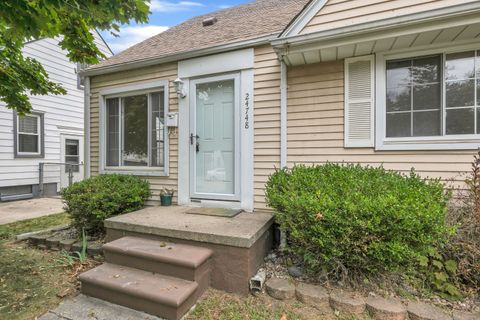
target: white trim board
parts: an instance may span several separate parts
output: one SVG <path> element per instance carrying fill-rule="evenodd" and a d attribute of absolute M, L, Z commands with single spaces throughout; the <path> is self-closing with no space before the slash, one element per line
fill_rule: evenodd
<path fill-rule="evenodd" d="M 189 78 L 201 76 L 236 71 L 246 69 L 254 68 L 254 51 L 253 47 L 248 49 L 240 50 L 224 53 L 191 59 L 180 61 L 178 63 L 178 78 Z"/>
<path fill-rule="evenodd" d="M 106 168 L 105 163 L 106 158 L 105 151 L 106 144 L 105 107 L 105 100 L 109 97 L 120 97 L 140 93 L 146 93 L 154 91 L 157 88 L 164 88 L 164 111 L 165 119 L 169 111 L 169 80 L 160 80 L 154 81 L 146 82 L 123 86 L 114 87 L 105 89 L 99 92 L 99 173 L 116 173 L 137 175 L 146 176 L 169 176 L 169 135 L 165 134 L 165 164 L 163 168 L 147 167 L 114 167 Z"/>
<path fill-rule="evenodd" d="M 302 11 L 287 27 L 278 38 L 293 36 L 298 35 L 315 16 L 325 5 L 329 0 L 312 0 Z"/>
<path fill-rule="evenodd" d="M 419 50 L 401 51 L 401 53 L 394 51 L 381 53 L 377 53 L 375 62 L 376 66 L 376 75 L 375 92 L 376 96 L 375 123 L 375 150 L 393 150 L 397 151 L 410 150 L 475 150 L 479 148 L 480 144 L 480 134 L 464 135 L 447 135 L 427 137 L 386 138 L 386 133 L 386 61 L 396 59 L 417 57 L 426 55 L 447 53 L 450 52 L 459 52 L 471 50 L 480 50 L 480 44 L 471 44 L 465 45 L 457 45 L 453 44 L 447 47 L 440 48 L 436 46 L 429 49 Z M 442 105 L 442 114 L 445 108 Z"/>
<path fill-rule="evenodd" d="M 192 62 L 199 61 L 207 61 L 212 65 L 201 67 L 202 72 L 211 72 L 216 75 L 222 70 L 226 70 L 224 65 L 232 67 L 235 66 L 243 68 L 240 72 L 240 155 L 240 169 L 241 173 L 240 178 L 240 202 L 232 202 L 232 206 L 236 208 L 239 207 L 246 211 L 253 211 L 253 204 L 254 200 L 253 189 L 253 150 L 254 134 L 253 121 L 254 95 L 253 82 L 254 78 L 253 61 L 253 49 L 238 51 L 249 56 L 241 58 L 242 63 L 231 61 L 238 58 L 238 53 L 231 52 L 224 55 L 221 54 L 209 57 L 205 60 L 191 59 L 183 68 L 183 80 L 185 88 L 190 88 L 190 82 L 193 80 L 185 75 L 192 75 L 208 77 L 213 74 L 206 74 L 198 75 L 200 69 L 193 67 L 189 69 L 185 66 L 191 66 Z M 199 205 L 199 202 L 190 202 L 190 146 L 189 142 L 190 130 L 190 97 L 178 98 L 179 118 L 178 140 L 179 142 L 178 149 L 178 204 L 183 205 Z M 219 56 L 228 60 L 221 62 L 224 66 L 217 68 Z M 248 111 L 246 104 L 248 94 Z M 231 70 L 231 72 L 237 72 L 240 70 Z M 188 91 L 188 96 L 192 93 Z"/>

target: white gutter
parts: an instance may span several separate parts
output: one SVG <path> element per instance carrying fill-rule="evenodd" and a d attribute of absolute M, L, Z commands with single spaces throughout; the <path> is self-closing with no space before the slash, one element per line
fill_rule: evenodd
<path fill-rule="evenodd" d="M 189 59 L 207 55 L 215 54 L 223 52 L 236 50 L 264 44 L 268 44 L 281 33 L 274 33 L 269 35 L 243 41 L 236 42 L 219 45 L 201 49 L 177 53 L 169 55 L 133 61 L 102 67 L 84 70 L 80 74 L 84 76 L 91 76 L 129 70 L 153 65 Z"/>
<path fill-rule="evenodd" d="M 85 76 L 84 81 L 84 129 L 85 133 L 84 135 L 85 139 L 84 144 L 84 177 L 86 178 L 90 177 L 90 78 L 87 76 Z"/>
<path fill-rule="evenodd" d="M 287 71 L 287 67 L 282 58 L 280 62 L 281 64 L 281 68 L 280 91 L 280 167 L 283 168 L 287 166 Z"/>
<path fill-rule="evenodd" d="M 287 44 L 294 45 L 306 45 L 320 41 L 325 41 L 358 36 L 370 32 L 374 32 L 377 38 L 380 31 L 394 28 L 398 30 L 404 27 L 409 29 L 413 25 L 425 25 L 417 27 L 422 29 L 417 31 L 427 31 L 433 27 L 439 27 L 430 24 L 434 22 L 442 23 L 451 26 L 453 22 L 446 19 L 449 19 L 460 26 L 469 23 L 479 22 L 480 1 L 474 2 L 445 7 L 438 9 L 427 11 L 391 18 L 379 20 L 353 25 L 322 31 L 286 37 L 280 37 L 271 41 L 272 46 L 277 47 L 281 47 Z"/>

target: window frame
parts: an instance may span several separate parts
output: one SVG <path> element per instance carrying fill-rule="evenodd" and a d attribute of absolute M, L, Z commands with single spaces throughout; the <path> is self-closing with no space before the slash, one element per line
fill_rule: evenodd
<path fill-rule="evenodd" d="M 14 126 L 13 130 L 14 136 L 14 158 L 44 158 L 44 141 L 45 137 L 44 130 L 44 113 L 35 111 L 33 111 L 29 114 L 24 116 L 32 116 L 37 118 L 38 134 L 37 133 L 38 147 L 38 152 L 19 152 L 20 148 L 19 143 L 20 142 L 19 135 L 22 134 L 31 135 L 35 134 L 23 133 L 19 132 L 19 120 L 20 116 L 15 112 L 13 114 L 13 122 Z"/>
<path fill-rule="evenodd" d="M 375 150 L 471 150 L 478 149 L 480 142 L 480 134 L 445 135 L 446 112 L 445 75 L 445 58 L 446 54 L 463 52 L 465 51 L 480 50 L 480 44 L 467 44 L 441 48 L 418 50 L 405 50 L 397 52 L 376 53 L 376 81 L 375 85 L 376 91 L 376 116 L 375 129 L 376 133 L 375 146 Z M 386 95 L 387 91 L 386 74 L 386 67 L 387 61 L 392 60 L 415 58 L 430 55 L 442 55 L 441 84 L 441 117 L 442 115 L 441 128 L 442 136 L 401 137 L 386 137 Z"/>
<path fill-rule="evenodd" d="M 100 137 L 100 154 L 99 161 L 100 173 L 119 173 L 146 176 L 169 176 L 169 139 L 168 128 L 165 124 L 164 139 L 164 167 L 138 166 L 106 166 L 107 157 L 106 155 L 107 141 L 106 107 L 107 107 L 106 99 L 119 98 L 144 94 L 148 95 L 148 133 L 149 162 L 151 154 L 151 127 L 151 98 L 150 94 L 163 90 L 164 94 L 164 119 L 167 119 L 167 115 L 169 111 L 169 81 L 165 80 L 161 80 L 153 82 L 119 87 L 103 90 L 99 93 L 100 97 L 100 115 L 99 119 Z"/>

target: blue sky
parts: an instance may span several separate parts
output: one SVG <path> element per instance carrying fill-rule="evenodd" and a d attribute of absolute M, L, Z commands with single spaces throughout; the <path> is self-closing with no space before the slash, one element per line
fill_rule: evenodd
<path fill-rule="evenodd" d="M 150 0 L 150 8 L 151 14 L 148 24 L 139 25 L 133 24 L 129 25 L 125 25 L 121 27 L 120 37 L 116 38 L 112 36 L 109 32 L 102 32 L 102 35 L 113 51 L 117 53 L 135 44 L 159 33 L 192 17 L 243 3 L 249 2 L 252 0 L 195 0 L 189 1 L 167 0 Z"/>

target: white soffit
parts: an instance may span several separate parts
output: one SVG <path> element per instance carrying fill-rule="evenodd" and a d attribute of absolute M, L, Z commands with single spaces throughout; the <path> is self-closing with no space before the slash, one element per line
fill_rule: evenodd
<path fill-rule="evenodd" d="M 286 64 L 292 66 L 339 60 L 346 58 L 367 55 L 379 52 L 418 49 L 435 46 L 445 45 L 470 43 L 478 41 L 480 47 L 480 22 L 476 23 L 442 28 L 441 29 L 417 32 L 413 29 L 411 34 L 392 35 L 382 38 L 382 34 L 378 34 L 378 39 L 368 39 L 348 42 L 343 44 L 319 46 L 312 45 L 310 50 L 307 46 L 296 47 L 291 45 L 284 57 Z"/>

